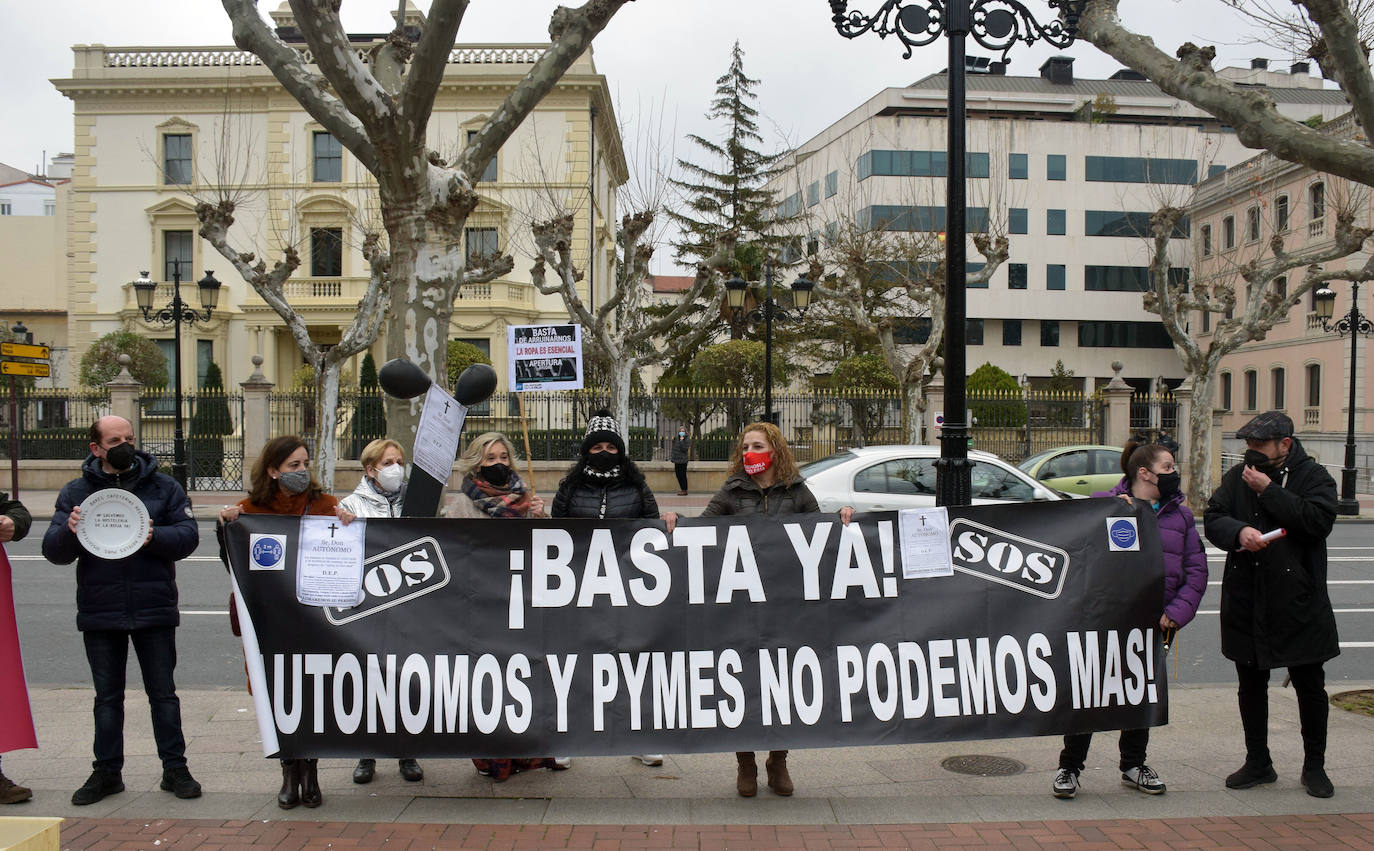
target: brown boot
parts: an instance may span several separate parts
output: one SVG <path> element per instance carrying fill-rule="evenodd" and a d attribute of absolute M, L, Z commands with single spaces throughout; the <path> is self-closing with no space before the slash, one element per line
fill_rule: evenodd
<path fill-rule="evenodd" d="M 770 751 L 765 764 L 768 786 L 776 794 L 780 796 L 792 796 L 794 787 L 786 763 L 788 750 Z"/>
<path fill-rule="evenodd" d="M 737 790 L 739 795 L 743 797 L 754 797 L 757 793 L 757 767 L 754 752 L 737 752 Z"/>

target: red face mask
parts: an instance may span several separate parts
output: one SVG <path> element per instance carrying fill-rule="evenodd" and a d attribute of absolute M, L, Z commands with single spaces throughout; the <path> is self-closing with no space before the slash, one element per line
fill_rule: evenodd
<path fill-rule="evenodd" d="M 744 452 L 742 458 L 745 472 L 750 475 L 756 475 L 765 471 L 771 467 L 772 463 L 772 451 L 767 452 Z"/>

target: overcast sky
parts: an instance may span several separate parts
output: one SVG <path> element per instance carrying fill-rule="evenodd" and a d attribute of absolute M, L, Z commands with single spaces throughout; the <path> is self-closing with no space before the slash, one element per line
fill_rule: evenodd
<path fill-rule="evenodd" d="M 728 68 L 731 45 L 738 38 L 745 52 L 746 73 L 760 80 L 757 105 L 764 115 L 763 130 L 777 147 L 802 143 L 884 87 L 904 85 L 946 66 L 944 39 L 902 60 L 900 43 L 870 35 L 849 41 L 835 33 L 826 0 L 636 0 L 623 8 L 593 46 L 596 68 L 607 77 L 629 145 L 643 124 L 661 121 L 677 155 L 693 158 L 694 150 L 680 140 L 687 132 L 716 135 L 703 117 L 713 95 L 715 79 Z M 0 79 L 5 81 L 7 119 L 0 133 L 0 162 L 28 171 L 55 152 L 72 150 L 72 106 L 48 81 L 71 75 L 71 45 L 81 43 L 125 46 L 233 44 L 221 3 L 208 0 L 57 0 L 45 4 L 8 0 L 0 43 Z M 1251 29 L 1218 0 L 1121 0 L 1121 18 L 1171 53 L 1185 40 L 1217 45 L 1217 66 L 1247 63 L 1255 55 L 1286 63 L 1291 58 L 1251 42 Z M 558 0 L 473 0 L 457 39 L 462 43 L 527 43 L 547 41 L 547 23 Z M 389 29 L 394 0 L 348 0 L 343 4 L 344 24 L 353 32 L 380 32 Z M 1082 42 L 1066 51 L 1076 57 L 1075 76 L 1105 77 L 1120 67 L 1115 61 Z M 1032 75 L 1054 48 L 1018 46 L 1012 50 L 1010 74 Z M 1044 20 L 1049 14 L 1044 0 L 1024 0 Z M 881 0 L 851 0 L 851 8 L 872 11 Z M 279 0 L 258 3 L 264 15 L 279 5 Z M 428 9 L 430 0 L 415 0 L 420 9 Z M 970 40 L 969 55 L 982 52 Z"/>

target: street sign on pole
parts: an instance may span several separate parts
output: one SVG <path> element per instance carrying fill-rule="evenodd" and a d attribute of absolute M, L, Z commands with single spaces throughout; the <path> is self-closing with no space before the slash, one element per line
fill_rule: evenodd
<path fill-rule="evenodd" d="M 38 345 L 10 342 L 0 342 L 0 355 L 4 356 L 48 360 L 50 356 L 50 347 L 45 345 Z"/>
<path fill-rule="evenodd" d="M 4 361 L 0 361 L 0 375 L 40 377 L 50 377 L 50 365 L 46 363 L 35 363 Z"/>

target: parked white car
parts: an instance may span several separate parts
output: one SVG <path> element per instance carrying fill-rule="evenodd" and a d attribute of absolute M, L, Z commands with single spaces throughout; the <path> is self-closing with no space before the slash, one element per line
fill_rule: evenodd
<path fill-rule="evenodd" d="M 924 445 L 891 445 L 853 448 L 803 466 L 799 470 L 819 502 L 821 512 L 833 512 L 848 504 L 860 512 L 932 507 L 936 504 L 936 461 L 940 454 L 940 447 Z M 971 472 L 971 496 L 974 504 L 1056 500 L 1072 498 L 1039 482 L 994 454 L 971 449 L 968 455 L 973 464 Z"/>

